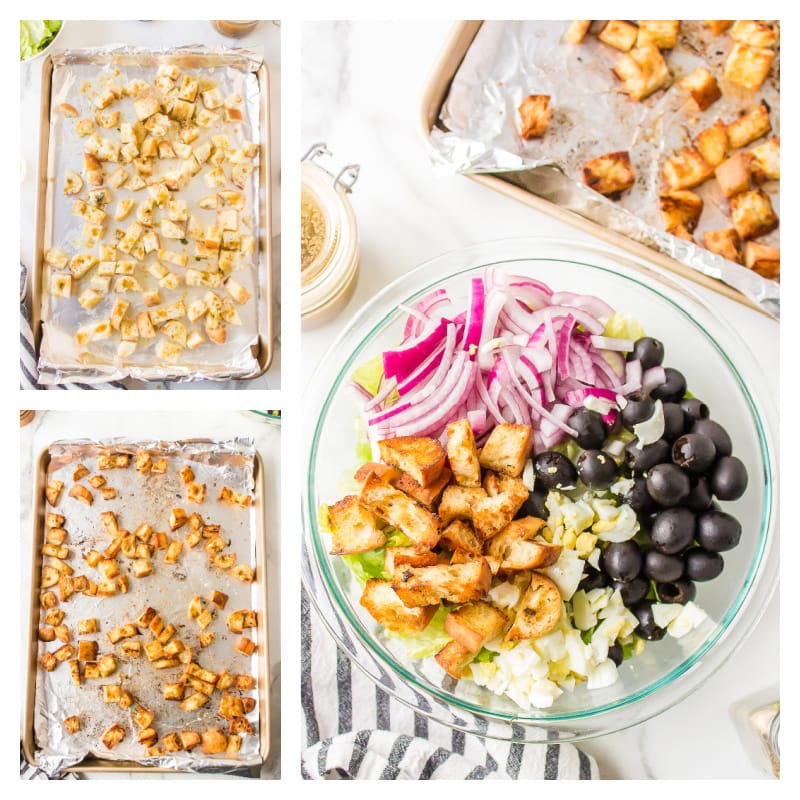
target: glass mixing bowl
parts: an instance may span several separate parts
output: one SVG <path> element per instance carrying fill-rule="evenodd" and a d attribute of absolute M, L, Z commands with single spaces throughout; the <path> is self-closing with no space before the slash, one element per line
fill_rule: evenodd
<path fill-rule="evenodd" d="M 327 354 L 310 383 L 303 409 L 307 419 L 316 421 L 306 452 L 307 484 L 304 499 L 303 581 L 323 622 L 350 659 L 386 691 L 422 714 L 454 728 L 496 738 L 525 742 L 581 739 L 627 728 L 660 713 L 694 691 L 727 661 L 758 621 L 778 582 L 778 539 L 775 490 L 776 456 L 769 420 L 777 417 L 772 399 L 756 396 L 763 383 L 755 358 L 738 334 L 696 295 L 653 267 L 598 247 L 568 241 L 521 239 L 482 244 L 435 258 L 384 289 L 353 319 Z M 335 502 L 347 493 L 343 482 L 359 465 L 356 448 L 362 398 L 348 385 L 353 369 L 401 341 L 405 313 L 397 307 L 411 305 L 435 288 L 445 287 L 457 307 L 465 308 L 470 277 L 480 275 L 488 264 L 542 280 L 554 290 L 594 294 L 640 321 L 648 334 L 665 342 L 665 365 L 678 367 L 686 376 L 689 390 L 709 406 L 712 416 L 730 432 L 736 454 L 747 466 L 750 485 L 741 500 L 723 504 L 743 525 L 741 544 L 725 554 L 725 570 L 715 581 L 697 584 L 697 603 L 710 615 L 708 629 L 694 631 L 683 638 L 649 642 L 642 653 L 624 661 L 614 686 L 589 691 L 584 685 L 564 694 L 548 709 L 524 711 L 510 700 L 496 696 L 466 680 L 453 681 L 432 658 L 410 661 L 401 642 L 386 637 L 377 623 L 359 604 L 361 588 L 343 559 L 328 554 L 329 538 L 318 526 L 317 515 L 321 505 Z"/>

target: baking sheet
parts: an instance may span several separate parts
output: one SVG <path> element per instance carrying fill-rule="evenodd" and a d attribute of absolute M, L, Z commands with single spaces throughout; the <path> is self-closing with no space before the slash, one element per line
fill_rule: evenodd
<path fill-rule="evenodd" d="M 665 56 L 673 78 L 671 87 L 639 103 L 632 102 L 610 71 L 622 54 L 589 34 L 581 45 L 562 44 L 567 21 L 485 21 L 466 52 L 428 139 L 430 156 L 439 172 L 489 173 L 649 246 L 737 289 L 774 316 L 779 316 L 779 284 L 664 231 L 658 204 L 661 165 L 669 155 L 690 143 L 694 135 L 720 117 L 726 122 L 763 99 L 769 104 L 773 136 L 780 133 L 779 84 L 779 55 L 759 93 L 737 92 L 726 85 L 726 95 L 701 114 L 676 82 L 703 62 L 718 76 L 730 45 L 725 37 L 711 38 L 699 22 L 683 21 L 678 45 Z M 591 157 L 621 149 L 629 150 L 637 175 L 637 184 L 615 203 L 580 183 L 580 166 Z M 523 97 L 532 94 L 550 94 L 556 111 L 544 138 L 525 142 L 520 135 L 517 109 Z M 696 190 L 706 203 L 696 235 L 704 230 L 730 226 L 725 200 L 714 180 Z M 763 186 L 777 209 L 778 182 Z M 777 231 L 759 241 L 778 245 Z"/>
<path fill-rule="evenodd" d="M 227 341 L 220 346 L 207 341 L 195 349 L 184 349 L 176 362 L 158 361 L 155 344 L 166 336 L 139 340 L 136 352 L 122 361 L 115 357 L 119 336 L 93 341 L 83 350 L 75 340 L 76 329 L 107 319 L 117 296 L 132 303 L 125 317 L 132 320 L 138 311 L 147 310 L 138 292 L 110 293 L 90 312 L 78 304 L 77 295 L 87 287 L 95 268 L 79 281 L 71 299 L 49 296 L 51 267 L 44 265 L 40 282 L 42 331 L 39 365 L 42 383 L 109 381 L 127 377 L 145 380 L 176 380 L 248 378 L 261 373 L 264 359 L 261 331 L 271 329 L 269 308 L 263 297 L 269 286 L 268 259 L 263 239 L 267 160 L 261 143 L 252 174 L 242 191 L 229 180 L 223 188 L 244 192 L 247 206 L 239 213 L 239 232 L 256 237 L 254 254 L 241 257 L 232 277 L 250 293 L 250 299 L 242 305 L 234 303 L 242 324 L 227 324 Z M 112 189 L 105 235 L 91 250 L 82 243 L 83 218 L 71 214 L 75 197 L 63 195 L 64 171 L 69 168 L 86 178 L 83 161 L 84 139 L 75 132 L 74 121 L 59 112 L 60 103 L 68 102 L 78 110 L 80 118 L 93 117 L 95 95 L 111 81 L 124 87 L 130 80 L 141 79 L 151 84 L 161 63 L 174 64 L 187 74 L 216 81 L 223 97 L 239 94 L 244 120 L 200 129 L 200 137 L 190 144 L 193 148 L 216 135 L 227 135 L 233 150 L 245 142 L 264 143 L 266 135 L 262 121 L 266 92 L 260 84 L 265 73 L 261 58 L 251 51 L 192 47 L 153 51 L 124 47 L 69 51 L 54 55 L 50 99 L 50 119 L 47 128 L 47 192 L 42 254 L 55 244 L 71 255 L 78 252 L 99 253 L 99 244 L 115 244 L 115 230 L 125 231 L 136 218 L 135 209 L 124 221 L 115 222 L 112 215 L 120 198 L 131 198 L 138 203 L 148 196 L 146 188 L 134 193 L 124 186 Z M 151 252 L 133 274 L 144 290 L 158 289 L 164 306 L 182 299 L 186 305 L 210 291 L 205 287 L 187 287 L 182 280 L 185 268 L 164 262 L 164 267 L 180 276 L 182 285 L 175 289 L 163 289 L 146 268 L 159 259 Z M 190 211 L 205 228 L 216 221 L 216 211 L 197 208 L 196 201 L 220 189 L 210 188 L 202 178 L 214 167 L 207 162 L 186 188 L 169 196 L 186 200 Z M 207 271 L 213 262 L 194 259 L 194 241 L 160 238 L 161 247 L 189 254 L 187 267 Z M 121 121 L 135 122 L 132 97 L 124 97 L 111 104 L 107 110 L 121 110 Z M 179 168 L 183 160 L 153 159 L 154 177 Z M 118 131 L 94 127 L 99 135 L 118 141 Z M 192 324 L 184 317 L 187 330 L 203 330 L 203 318 Z M 223 299 L 228 295 L 222 287 L 212 290 Z M 117 165 L 104 163 L 106 176 Z M 231 166 L 226 160 L 223 168 L 229 179 Z M 156 210 L 156 219 L 166 218 L 165 212 Z M 122 165 L 133 175 L 137 171 L 130 165 Z M 120 251 L 117 260 L 131 260 Z"/>
<path fill-rule="evenodd" d="M 138 580 L 129 573 L 130 561 L 123 556 L 117 558 L 122 574 L 129 574 L 130 592 L 101 599 L 77 593 L 60 605 L 75 648 L 79 639 L 97 640 L 99 655 L 112 652 L 117 656 L 117 671 L 107 678 L 84 680 L 81 687 L 72 686 L 68 665 L 61 664 L 51 673 L 37 666 L 33 720 L 37 764 L 52 774 L 92 756 L 109 761 L 139 762 L 152 768 L 231 770 L 262 763 L 261 739 L 267 736 L 268 715 L 264 699 L 268 691 L 260 666 L 266 646 L 266 604 L 263 589 L 263 564 L 257 564 L 260 497 L 246 509 L 217 501 L 218 491 L 223 485 L 252 496 L 254 489 L 254 446 L 249 438 L 222 442 L 130 442 L 121 440 L 58 442 L 49 448 L 46 481 L 60 479 L 66 484 L 57 506 L 42 508 L 64 515 L 70 556 L 66 561 L 76 572 L 99 582 L 102 573 L 85 565 L 80 557 L 92 548 L 102 552 L 111 540 L 100 521 L 101 511 L 114 510 L 120 527 L 133 531 L 140 522 L 149 522 L 155 531 L 164 530 L 170 539 L 183 539 L 187 526 L 171 533 L 167 523 L 172 507 L 200 513 L 206 524 L 220 524 L 222 536 L 232 541 L 223 552 L 236 552 L 237 562 L 257 566 L 257 581 L 249 585 L 208 566 L 203 540 L 193 548 L 184 547 L 176 565 L 164 564 L 162 550 L 152 556 L 153 574 Z M 200 749 L 147 759 L 128 710 L 102 703 L 102 684 L 119 684 L 130 691 L 136 701 L 157 714 L 153 724 L 161 737 L 170 731 L 211 727 L 227 730 L 229 722 L 217 715 L 221 695 L 216 692 L 198 712 L 182 712 L 179 702 L 163 700 L 161 684 L 178 681 L 184 667 L 155 671 L 146 657 L 125 659 L 118 645 L 111 645 L 106 636 L 108 630 L 136 620 L 148 605 L 154 607 L 165 622 L 177 627 L 175 637 L 194 650 L 193 661 L 212 671 L 257 676 L 258 693 L 247 692 L 242 696 L 256 696 L 256 707 L 246 716 L 253 726 L 253 735 L 243 735 L 239 759 L 203 755 Z M 134 467 L 99 471 L 117 491 L 117 500 L 103 501 L 98 490 L 90 507 L 68 496 L 75 465 L 84 464 L 91 472 L 79 482 L 88 487 L 88 478 L 96 473 L 96 455 L 107 452 L 135 453 L 145 448 L 155 458 L 169 457 L 167 473 L 141 475 Z M 216 633 L 213 643 L 205 648 L 198 647 L 199 626 L 186 615 L 190 599 L 200 594 L 206 608 L 214 609 L 207 599 L 214 588 L 229 595 L 225 610 L 217 610 L 207 630 Z M 257 609 L 259 628 L 244 630 L 258 646 L 249 658 L 232 649 L 240 635 L 227 631 L 226 619 L 236 609 Z M 186 489 L 177 471 L 189 463 L 198 483 L 206 483 L 206 500 L 201 504 L 186 502 Z M 115 721 L 126 729 L 126 738 L 111 751 L 99 742 L 104 730 Z M 77 636 L 77 620 L 91 617 L 101 621 L 98 634 Z M 78 714 L 83 729 L 75 735 L 65 734 L 63 719 Z M 58 641 L 37 644 L 38 656 L 63 644 Z M 39 580 L 36 576 L 34 599 L 34 623 L 38 614 Z M 145 629 L 135 639 L 145 643 L 153 638 Z"/>

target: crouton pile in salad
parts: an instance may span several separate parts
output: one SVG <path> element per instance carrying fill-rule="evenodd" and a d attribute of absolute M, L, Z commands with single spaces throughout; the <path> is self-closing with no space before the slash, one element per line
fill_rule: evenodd
<path fill-rule="evenodd" d="M 688 393 L 685 378 L 677 369 L 663 366 L 664 346 L 596 297 L 553 291 L 541 282 L 491 269 L 471 281 L 467 309 L 456 309 L 444 289 L 434 292 L 408 310 L 403 343 L 357 371 L 353 378 L 363 396 L 369 454 L 353 476 L 355 490 L 321 510 L 321 528 L 330 532 L 330 553 L 345 558 L 363 587 L 360 603 L 390 636 L 406 641 L 409 658 L 433 658 L 453 679 L 468 680 L 527 709 L 550 707 L 562 693 L 586 682 L 589 690 L 614 684 L 622 661 L 640 652 L 648 640 L 682 636 L 711 622 L 695 601 L 696 583 L 716 578 L 725 567 L 722 553 L 738 545 L 742 527 L 718 502 L 739 499 L 747 487 L 747 473 L 724 428 L 711 418 L 708 406 Z"/>

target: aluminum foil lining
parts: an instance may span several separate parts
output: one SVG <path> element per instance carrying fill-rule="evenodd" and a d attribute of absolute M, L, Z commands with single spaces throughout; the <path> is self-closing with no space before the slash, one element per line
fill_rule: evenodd
<path fill-rule="evenodd" d="M 152 558 L 153 574 L 137 579 L 130 572 L 130 560 L 121 555 L 117 557 L 121 573 L 129 576 L 129 592 L 101 598 L 76 593 L 60 605 L 76 651 L 79 639 L 98 641 L 98 656 L 114 652 L 118 669 L 107 678 L 84 679 L 81 686 L 73 686 L 67 662 L 48 673 L 37 665 L 34 722 L 37 763 L 52 776 L 88 757 L 136 762 L 146 766 L 188 771 L 232 771 L 260 763 L 258 692 L 242 693 L 256 699 L 256 707 L 247 716 L 255 733 L 243 736 L 239 757 L 235 761 L 220 755 L 204 756 L 201 748 L 148 759 L 129 710 L 102 701 L 103 684 L 118 684 L 131 692 L 135 701 L 156 714 L 153 726 L 159 735 L 189 729 L 201 732 L 206 726 L 228 731 L 228 721 L 217 714 L 221 693 L 216 691 L 206 705 L 194 712 L 183 712 L 178 701 L 166 701 L 162 694 L 162 684 L 177 682 L 185 667 L 155 670 L 143 652 L 139 658 L 127 658 L 106 638 L 109 630 L 133 621 L 151 605 L 166 624 L 172 623 L 177 630 L 175 637 L 194 650 L 193 660 L 205 669 L 258 676 L 258 649 L 250 658 L 233 650 L 240 635 L 227 631 L 226 620 L 234 609 L 261 609 L 254 584 L 246 584 L 210 566 L 202 541 L 193 548 L 184 547 L 176 564 L 164 564 L 164 551 L 157 550 Z M 120 527 L 133 532 L 141 522 L 150 523 L 155 531 L 165 531 L 170 539 L 182 539 L 187 527 L 170 532 L 167 519 L 175 506 L 200 513 L 206 524 L 220 524 L 222 536 L 232 541 L 224 552 L 236 552 L 237 562 L 255 565 L 256 502 L 246 509 L 216 500 L 221 486 L 252 495 L 254 484 L 254 444 L 249 438 L 218 442 L 194 441 L 179 442 L 107 440 L 58 441 L 49 448 L 48 480 L 62 480 L 65 485 L 58 505 L 46 509 L 64 515 L 71 557 L 66 562 L 79 574 L 99 582 L 104 576 L 83 562 L 82 556 L 93 548 L 102 553 L 111 541 L 100 520 L 101 511 L 114 510 Z M 143 450 L 170 460 L 166 474 L 141 474 L 133 466 L 100 471 L 118 498 L 106 501 L 86 481 L 97 473 L 96 458 L 101 453 L 132 453 Z M 198 647 L 199 626 L 186 613 L 190 601 L 196 594 L 204 599 L 204 606 L 216 612 L 207 630 L 215 632 L 215 640 L 205 648 Z M 206 501 L 199 505 L 186 501 L 186 489 L 177 471 L 189 464 L 197 482 L 206 484 Z M 91 472 L 79 482 L 96 495 L 91 507 L 67 495 L 76 465 L 84 464 Z M 124 740 L 110 751 L 101 742 L 103 731 L 116 722 L 127 731 Z M 93 617 L 99 620 L 98 634 L 78 635 L 77 621 Z M 217 609 L 207 600 L 214 589 L 230 595 L 224 611 Z M 70 736 L 62 721 L 75 714 L 81 719 L 81 731 Z M 51 643 L 39 642 L 38 657 L 62 644 L 58 639 Z M 154 637 L 144 628 L 134 639 L 144 644 Z M 258 645 L 257 628 L 244 631 Z"/>
<path fill-rule="evenodd" d="M 195 78 L 215 80 L 223 97 L 240 94 L 243 120 L 201 128 L 201 136 L 190 145 L 194 148 L 214 135 L 226 135 L 233 149 L 245 142 L 262 142 L 264 137 L 260 127 L 261 94 L 257 72 L 264 59 L 252 51 L 194 46 L 151 51 L 119 45 L 104 48 L 66 51 L 53 55 L 44 253 L 51 246 L 60 246 L 70 257 L 79 252 L 98 254 L 99 244 L 116 244 L 115 231 L 124 231 L 136 218 L 135 208 L 123 222 L 113 220 L 116 203 L 126 197 L 138 203 L 148 197 L 146 188 L 136 192 L 112 187 L 105 236 L 91 249 L 82 242 L 83 218 L 72 214 L 74 199 L 86 195 L 87 185 L 78 196 L 63 195 L 64 171 L 70 169 L 86 177 L 83 160 L 85 139 L 76 134 L 74 120 L 58 112 L 61 103 L 69 103 L 79 111 L 79 118 L 94 117 L 93 98 L 112 81 L 122 86 L 137 78 L 152 84 L 160 64 L 174 64 Z M 155 339 L 141 340 L 136 352 L 121 363 L 116 357 L 119 336 L 93 341 L 82 351 L 75 338 L 78 328 L 107 319 L 117 296 L 132 303 L 125 317 L 132 319 L 145 308 L 140 292 L 110 293 L 89 312 L 78 303 L 77 294 L 88 286 L 92 271 L 79 281 L 72 298 L 51 297 L 49 291 L 51 268 L 45 265 L 41 278 L 43 334 L 39 362 L 41 383 L 54 384 L 78 380 L 87 383 L 133 378 L 143 380 L 222 380 L 251 377 L 260 371 L 256 356 L 261 312 L 260 287 L 266 285 L 266 271 L 259 245 L 261 224 L 259 196 L 260 166 L 257 159 L 249 182 L 241 191 L 230 182 L 231 167 L 227 161 L 223 168 L 229 180 L 223 188 L 244 192 L 247 206 L 239 214 L 239 232 L 256 237 L 255 254 L 241 257 L 240 266 L 232 275 L 251 295 L 244 305 L 235 304 L 242 325 L 227 325 L 227 340 L 222 346 L 208 342 L 195 349 L 184 349 L 176 363 L 159 362 L 155 354 Z M 164 306 L 182 299 L 186 305 L 207 293 L 207 287 L 187 287 L 182 279 L 178 289 L 163 289 L 147 270 L 158 254 L 150 253 L 133 275 L 144 289 L 158 289 Z M 189 212 L 198 218 L 204 229 L 216 221 L 216 211 L 197 208 L 197 200 L 218 190 L 205 185 L 204 176 L 214 167 L 207 162 L 186 188 L 169 196 L 187 201 Z M 161 238 L 161 247 L 189 253 L 188 267 L 207 271 L 211 262 L 194 260 L 194 241 Z M 107 108 L 121 111 L 121 121 L 136 122 L 132 97 L 123 97 Z M 183 161 L 154 159 L 154 178 L 170 170 L 179 169 Z M 119 131 L 94 128 L 102 136 L 119 141 Z M 183 278 L 185 268 L 165 263 L 166 268 Z M 187 329 L 202 328 L 202 318 L 193 324 L 184 319 Z M 104 172 L 107 176 L 116 165 L 104 162 Z M 137 173 L 132 164 L 123 164 L 131 174 Z M 222 298 L 228 294 L 221 288 L 213 290 Z M 131 258 L 118 252 L 118 261 Z M 158 218 L 166 217 L 165 212 L 156 210 Z"/>
<path fill-rule="evenodd" d="M 491 173 L 571 211 L 655 249 L 711 277 L 724 281 L 778 318 L 780 305 L 779 284 L 690 242 L 665 233 L 657 199 L 662 183 L 660 171 L 665 159 L 690 143 L 696 134 L 720 118 L 726 123 L 763 101 L 769 106 L 772 135 L 780 135 L 779 54 L 759 92 L 747 92 L 721 83 L 724 96 L 701 113 L 677 81 L 703 64 L 719 77 L 730 46 L 730 36 L 713 37 L 699 21 L 683 21 L 677 46 L 664 55 L 673 78 L 671 86 L 638 103 L 631 100 L 610 70 L 623 54 L 589 34 L 579 46 L 562 42 L 569 21 L 485 21 L 457 70 L 427 147 L 436 170 L 443 173 Z M 589 158 L 627 149 L 638 177 L 634 186 L 614 202 L 581 184 L 581 167 Z M 549 94 L 555 113 L 543 138 L 527 141 L 520 136 L 518 106 L 528 94 Z M 731 227 L 727 202 L 714 179 L 694 189 L 704 200 L 704 210 L 694 238 L 701 242 L 703 231 Z M 778 214 L 779 184 L 774 180 L 763 186 Z M 780 238 L 777 230 L 758 241 L 777 246 Z M 603 26 L 596 20 L 592 32 Z"/>

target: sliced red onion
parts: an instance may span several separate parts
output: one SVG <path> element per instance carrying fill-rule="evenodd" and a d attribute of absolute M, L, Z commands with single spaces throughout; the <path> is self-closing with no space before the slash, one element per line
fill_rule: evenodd
<path fill-rule="evenodd" d="M 422 325 L 430 319 L 432 313 L 437 307 L 450 302 L 447 293 L 445 289 L 440 288 L 433 291 L 408 310 L 409 318 L 406 323 L 404 334 L 404 339 L 416 338 L 420 333 L 422 329 Z"/>
<path fill-rule="evenodd" d="M 614 391 L 608 389 L 595 387 L 587 387 L 582 389 L 577 389 L 570 391 L 566 394 L 564 399 L 566 403 L 574 409 L 583 406 L 587 398 L 594 397 L 606 400 L 615 405 L 617 404 L 616 395 Z"/>
<path fill-rule="evenodd" d="M 440 320 L 433 330 L 426 334 L 410 340 L 401 347 L 384 351 L 383 358 L 384 376 L 389 377 L 396 377 L 399 382 L 403 381 L 414 372 L 421 362 L 428 358 L 444 340 L 446 336 L 447 324 L 446 320 Z"/>
<path fill-rule="evenodd" d="M 626 383 L 617 391 L 621 394 L 626 396 L 634 392 L 640 391 L 642 387 L 642 366 L 640 360 L 635 359 L 626 363 Z"/>
<path fill-rule="evenodd" d="M 397 380 L 393 377 L 388 380 L 384 380 L 379 391 L 371 401 L 365 406 L 364 410 L 369 411 L 383 403 L 397 386 Z"/>
<path fill-rule="evenodd" d="M 470 302 L 463 348 L 468 351 L 472 359 L 476 354 L 481 341 L 485 306 L 485 290 L 482 278 L 473 278 L 471 282 Z"/>
<path fill-rule="evenodd" d="M 642 393 L 648 395 L 656 388 L 666 382 L 667 378 L 664 366 L 659 365 L 650 368 L 645 371 L 642 377 Z"/>
<path fill-rule="evenodd" d="M 630 339 L 616 338 L 598 335 L 592 335 L 591 342 L 595 348 L 621 352 L 629 352 L 633 350 L 634 342 Z"/>

